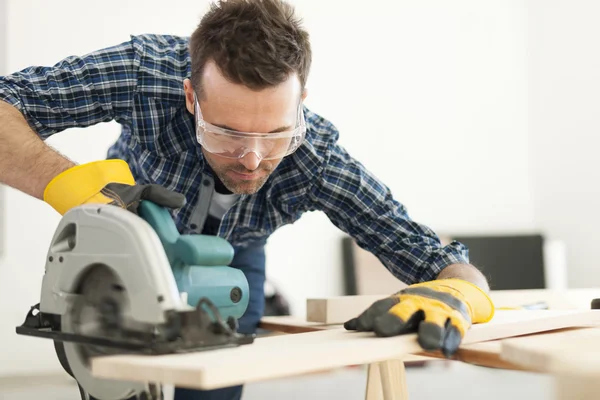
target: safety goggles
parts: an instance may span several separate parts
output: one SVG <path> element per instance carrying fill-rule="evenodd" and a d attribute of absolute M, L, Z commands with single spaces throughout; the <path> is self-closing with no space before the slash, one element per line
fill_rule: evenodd
<path fill-rule="evenodd" d="M 229 159 L 239 159 L 253 152 L 261 160 L 279 159 L 295 152 L 305 139 L 306 128 L 302 105 L 300 104 L 298 110 L 296 127 L 288 131 L 272 133 L 239 132 L 219 127 L 204 121 L 196 95 L 194 93 L 197 140 L 206 151 Z"/>

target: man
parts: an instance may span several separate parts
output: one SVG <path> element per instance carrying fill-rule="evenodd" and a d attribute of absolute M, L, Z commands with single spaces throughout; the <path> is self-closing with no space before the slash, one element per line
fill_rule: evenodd
<path fill-rule="evenodd" d="M 425 349 L 440 349 L 447 355 L 454 353 L 470 324 L 488 321 L 494 313 L 485 278 L 468 260 L 466 247 L 456 241 L 444 247 L 430 229 L 410 220 L 403 206 L 391 196 L 390 190 L 339 145 L 335 126 L 303 105 L 311 59 L 309 37 L 295 17 L 292 7 L 278 0 L 231 0 L 213 5 L 190 38 L 153 35 L 133 36 L 130 41 L 83 56 L 68 58 L 51 67 L 31 67 L 0 79 L 0 181 L 48 203 L 61 214 L 83 203 L 110 203 L 136 212 L 140 199 L 148 199 L 170 208 L 181 233 L 201 233 L 225 237 L 235 248 L 234 266 L 244 271 L 251 288 L 249 308 L 239 322 L 240 332 L 254 332 L 264 310 L 265 241 L 277 228 L 295 221 L 306 211 L 322 210 L 336 226 L 353 237 L 364 248 L 375 254 L 395 276 L 412 286 L 377 303 L 346 324 L 347 329 L 372 331 L 381 337 L 419 331 L 419 341 Z M 44 144 L 43 139 L 70 127 L 84 127 L 114 119 L 122 125 L 122 134 L 108 152 L 108 160 L 77 166 Z M 241 398 L 241 386 L 212 391 L 176 390 L 175 400 Z"/>

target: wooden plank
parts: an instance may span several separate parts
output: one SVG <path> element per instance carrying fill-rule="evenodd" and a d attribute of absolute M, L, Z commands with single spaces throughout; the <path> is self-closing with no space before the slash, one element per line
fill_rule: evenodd
<path fill-rule="evenodd" d="M 160 356 L 127 356 L 101 357 L 92 360 L 92 370 L 94 375 L 99 377 L 138 381 L 149 381 L 175 384 L 177 386 L 207 389 L 229 386 L 243 383 L 317 372 L 350 365 L 368 364 L 374 362 L 384 361 L 390 358 L 399 358 L 410 353 L 418 352 L 420 348 L 414 335 L 378 340 L 367 333 L 352 333 L 339 329 L 255 339 L 255 343 L 231 349 L 223 349 L 197 353 Z"/>
<path fill-rule="evenodd" d="M 462 345 L 455 355 L 450 359 L 478 366 L 523 371 L 531 371 L 531 368 L 515 363 L 506 360 L 501 357 L 501 340 L 488 341 L 465 345 Z M 261 320 L 261 328 L 291 334 L 317 331 L 327 329 L 336 329 L 341 328 L 341 324 L 326 324 L 310 322 L 289 316 L 271 316 L 265 317 Z M 426 352 L 418 354 L 405 356 L 402 360 L 406 366 L 413 365 L 416 363 L 436 360 L 444 360 L 447 358 L 440 352 Z M 371 364 L 369 368 L 377 369 L 376 364 Z M 381 391 L 378 379 L 376 386 Z M 535 296 L 528 299 L 531 300 L 535 299 Z M 579 329 L 577 328 L 566 328 L 569 329 Z"/>
<path fill-rule="evenodd" d="M 268 316 L 262 318 L 259 327 L 266 330 L 293 334 L 317 331 L 327 329 L 340 329 L 340 324 L 331 324 L 330 325 L 306 321 L 292 316 Z"/>
<path fill-rule="evenodd" d="M 600 391 L 600 334 L 600 328 L 595 328 L 569 329 L 528 337 L 509 339 L 501 341 L 501 358 L 525 367 L 535 371 L 551 373 L 555 378 L 554 382 L 555 400 L 568 400 L 572 399 L 585 400 L 596 400 Z"/>
<path fill-rule="evenodd" d="M 497 308 L 506 308 L 521 306 L 539 302 L 546 302 L 551 310 L 568 309 L 589 310 L 591 306 L 591 299 L 600 298 L 600 289 L 580 289 L 558 290 L 533 289 L 531 290 L 514 290 L 490 291 L 490 296 Z M 376 301 L 389 296 L 388 294 L 375 295 L 337 296 L 323 298 L 307 298 L 306 317 L 307 322 L 326 324 L 342 324 L 348 320 L 357 316 Z"/>
<path fill-rule="evenodd" d="M 519 364 L 513 363 L 501 358 L 501 340 L 481 342 L 462 346 L 451 359 L 469 364 L 485 367 L 507 369 L 519 371 L 530 371 L 531 369 Z M 272 316 L 261 319 L 261 328 L 273 330 L 279 332 L 295 334 L 294 333 L 314 332 L 326 329 L 338 329 L 342 326 L 338 324 L 329 325 L 316 322 L 310 322 L 289 316 Z M 440 352 L 427 352 L 418 354 L 409 354 L 401 359 L 405 363 L 413 364 L 416 362 L 423 362 L 435 360 L 443 360 L 447 358 Z"/>
<path fill-rule="evenodd" d="M 475 343 L 461 346 L 457 353 L 450 359 L 478 366 L 523 371 L 534 371 L 536 370 L 523 365 L 505 360 L 501 356 L 501 340 L 495 340 Z M 288 333 L 296 333 L 311 332 L 326 329 L 336 329 L 342 326 L 338 324 L 329 325 L 318 323 L 308 322 L 294 317 L 284 316 L 273 316 L 271 317 L 264 317 L 261 327 L 279 332 Z M 447 358 L 440 352 L 424 352 L 418 354 L 405 356 L 401 360 L 406 364 L 413 365 L 417 362 L 423 362 L 435 360 L 444 360 Z M 565 330 L 557 329 L 549 333 L 535 334 L 538 335 L 544 335 L 556 332 L 561 332 Z M 582 328 L 566 328 L 566 330 L 580 329 Z"/>
<path fill-rule="evenodd" d="M 387 297 L 389 295 L 358 295 L 354 296 L 338 296 L 326 298 L 315 298 L 307 299 L 306 308 L 306 321 L 327 324 L 342 324 L 348 320 L 359 315 L 364 310 L 377 300 Z"/>
<path fill-rule="evenodd" d="M 513 370 L 528 371 L 529 369 L 517 364 L 506 361 L 501 358 L 501 340 L 497 340 L 495 341 L 488 341 L 461 346 L 453 358 L 455 360 L 474 365 L 491 368 L 496 368 Z"/>
<path fill-rule="evenodd" d="M 467 333 L 463 342 L 464 344 L 480 342 L 490 340 L 490 330 L 493 330 L 494 339 L 499 338 L 504 338 L 571 327 L 588 326 L 595 326 L 600 325 L 600 310 L 532 310 L 504 311 L 498 310 L 490 323 L 482 324 L 476 324 Z M 489 330 L 484 328 L 491 325 Z"/>
<path fill-rule="evenodd" d="M 538 335 L 502 340 L 501 345 L 501 358 L 505 360 L 539 372 L 559 372 L 572 370 L 571 360 L 583 360 L 588 353 L 594 353 L 600 366 L 600 328 L 595 327 L 576 329 L 567 329 Z"/>
<path fill-rule="evenodd" d="M 260 327 L 264 329 L 271 330 L 278 333 L 295 334 L 300 333 L 313 332 L 328 329 L 337 329 L 344 328 L 339 324 L 333 324 L 329 325 L 325 324 L 308 322 L 291 316 L 268 316 L 261 319 Z M 432 357 L 421 355 L 414 355 L 410 354 L 403 357 L 402 360 L 407 366 L 412 366 L 421 365 L 425 362 L 435 360 L 439 357 Z"/>
<path fill-rule="evenodd" d="M 591 308 L 591 301 L 595 298 L 600 298 L 600 289 L 592 288 L 582 288 L 580 289 L 554 290 L 542 289 L 518 290 L 513 290 L 491 291 L 490 296 L 497 307 L 515 307 L 538 302 L 544 302 L 548 304 L 549 309 L 576 309 L 583 310 Z"/>
<path fill-rule="evenodd" d="M 201 352 L 160 356 L 127 355 L 99 357 L 91 360 L 91 369 L 94 376 L 102 378 L 161 383 L 194 388 L 209 389 L 326 370 L 351 365 L 367 364 L 401 358 L 408 354 L 423 353 L 413 333 L 389 338 L 379 338 L 368 332 L 349 332 L 342 328 L 306 333 L 259 338 L 253 344 L 231 349 L 223 349 Z M 600 311 L 547 311 L 498 311 L 492 322 L 473 326 L 462 341 L 466 344 L 564 327 L 585 324 L 600 324 Z"/>
<path fill-rule="evenodd" d="M 490 368 L 496 368 L 521 371 L 530 371 L 530 369 L 517 364 L 506 361 L 501 358 L 501 340 L 495 340 L 463 345 L 462 345 L 455 354 L 450 359 L 455 361 L 459 361 L 470 364 Z M 440 360 L 448 360 L 441 352 L 425 352 L 419 354 L 426 354 L 430 357 Z"/>
<path fill-rule="evenodd" d="M 516 370 L 522 370 L 529 371 L 529 369 L 520 365 L 506 361 L 501 358 L 501 346 L 500 341 L 486 341 L 462 346 L 452 358 L 454 360 L 480 366 Z M 289 334 L 312 332 L 327 329 L 338 329 L 342 325 L 336 324 L 329 325 L 320 323 L 310 322 L 289 316 L 270 316 L 262 318 L 260 327 L 266 329 Z M 407 355 L 401 359 L 407 367 L 428 361 L 448 359 L 440 352 L 427 352 L 422 355 Z M 378 369 L 377 364 L 369 364 L 369 385 L 373 386 L 368 392 L 381 390 L 379 379 L 379 374 L 375 384 L 370 379 L 371 370 L 378 374 Z M 380 399 L 383 395 L 382 393 L 378 394 L 374 392 L 370 396 Z"/>

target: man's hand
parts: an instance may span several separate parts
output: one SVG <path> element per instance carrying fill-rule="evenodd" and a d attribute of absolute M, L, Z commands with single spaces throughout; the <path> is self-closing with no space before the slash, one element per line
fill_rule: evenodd
<path fill-rule="evenodd" d="M 488 322 L 494 316 L 494 306 L 488 295 L 477 286 L 463 279 L 451 278 L 453 279 L 441 279 L 412 285 L 389 297 L 375 302 L 359 316 L 348 321 L 343 325 L 347 330 L 372 331 L 377 335 L 386 337 L 415 332 L 418 332 L 418 341 L 424 350 L 441 350 L 446 357 L 452 356 L 457 350 L 466 332 L 472 324 Z"/>
<path fill-rule="evenodd" d="M 44 200 L 54 208 L 62 215 L 72 208 L 84 204 L 111 204 L 128 210 L 136 214 L 141 200 L 147 200 L 168 208 L 179 208 L 185 204 L 185 198 L 183 194 L 177 193 L 155 184 L 145 185 L 136 185 L 128 165 L 123 160 L 104 160 L 76 166 L 65 171 L 58 175 L 49 183 L 44 192 Z"/>

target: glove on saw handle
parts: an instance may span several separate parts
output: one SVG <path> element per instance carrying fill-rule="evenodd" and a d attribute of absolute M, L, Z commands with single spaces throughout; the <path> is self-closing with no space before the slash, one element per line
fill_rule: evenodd
<path fill-rule="evenodd" d="M 148 200 L 158 205 L 170 208 L 179 208 L 185 204 L 185 198 L 183 194 L 177 193 L 155 184 L 143 185 L 136 185 L 132 174 L 127 163 L 122 160 L 103 160 L 76 166 L 65 171 L 55 177 L 46 187 L 44 193 L 44 201 L 50 205 L 62 215 L 72 208 L 84 204 L 110 204 L 124 208 L 136 214 L 141 200 Z"/>
<path fill-rule="evenodd" d="M 441 350 L 446 357 L 452 356 L 457 350 L 466 332 L 472 324 L 488 322 L 494 316 L 494 304 L 486 293 L 475 285 L 460 279 L 441 279 L 412 285 L 387 298 L 375 302 L 359 316 L 348 321 L 343 325 L 347 330 L 372 331 L 378 336 L 386 337 L 409 333 L 418 332 L 418 343 L 426 350 Z"/>

